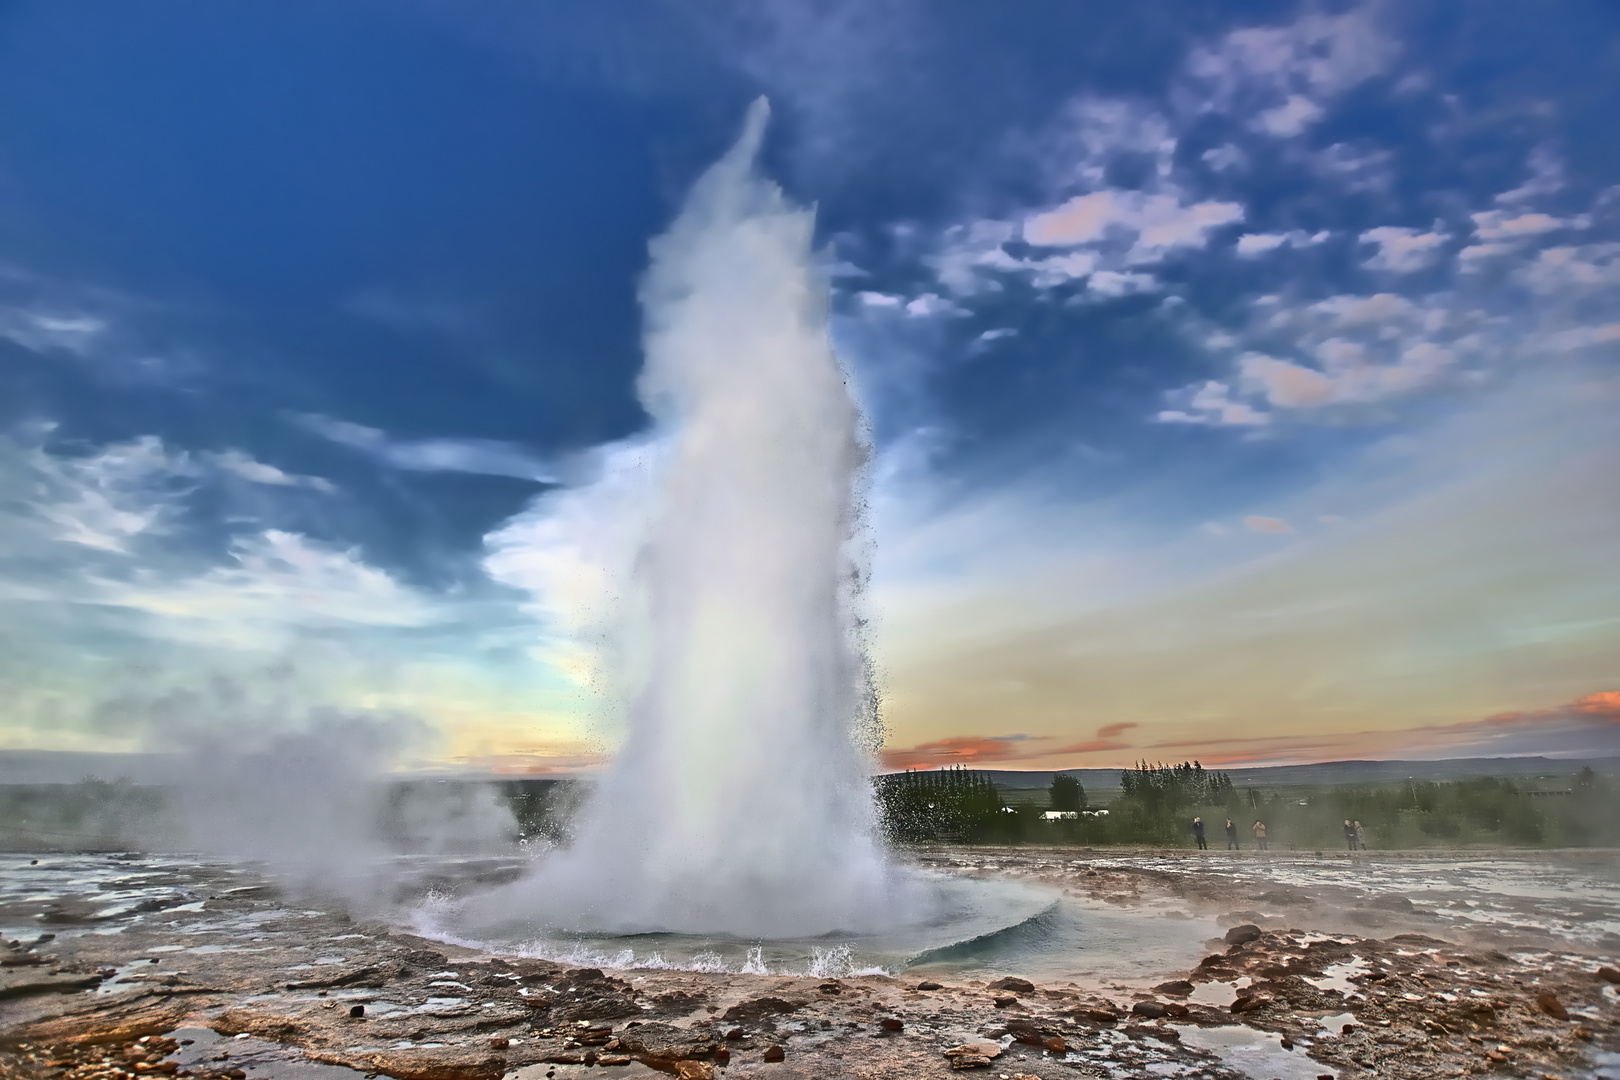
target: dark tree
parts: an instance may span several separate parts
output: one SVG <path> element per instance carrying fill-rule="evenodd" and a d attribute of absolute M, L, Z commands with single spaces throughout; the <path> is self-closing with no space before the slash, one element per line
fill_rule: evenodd
<path fill-rule="evenodd" d="M 1076 812 L 1087 808 L 1087 798 L 1083 787 L 1076 778 L 1060 773 L 1054 775 L 1050 788 L 1049 800 L 1051 809 L 1055 811 Z"/>

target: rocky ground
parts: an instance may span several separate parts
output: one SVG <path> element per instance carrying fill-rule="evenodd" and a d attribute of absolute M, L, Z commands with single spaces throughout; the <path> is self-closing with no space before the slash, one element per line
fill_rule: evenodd
<path fill-rule="evenodd" d="M 235 872 L 178 876 L 172 892 L 115 909 L 14 893 L 0 909 L 0 925 L 41 928 L 0 948 L 0 1076 L 102 1078 L 153 1075 L 314 1080 L 363 1074 L 427 1080 L 673 1075 L 679 1077 L 927 1077 L 975 1071 L 1000 1078 L 1140 1077 L 1279 1078 L 1587 1075 L 1600 1052 L 1620 1050 L 1614 959 L 1539 926 L 1470 928 L 1395 894 L 1356 896 L 1354 886 L 1267 885 L 1264 872 L 1225 874 L 1199 864 L 1131 865 L 1099 852 L 1004 850 L 919 852 L 920 861 L 959 873 L 994 874 L 1044 881 L 1087 903 L 1151 907 L 1170 919 L 1217 914 L 1228 928 L 1202 959 L 1150 986 L 1113 981 L 1039 986 L 1014 970 L 989 979 L 866 976 L 835 979 L 673 971 L 606 971 L 482 953 L 431 942 L 333 910 L 305 906 Z"/>

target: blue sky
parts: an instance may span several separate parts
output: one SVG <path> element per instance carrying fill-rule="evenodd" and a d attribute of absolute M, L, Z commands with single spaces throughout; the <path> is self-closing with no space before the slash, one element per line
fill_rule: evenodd
<path fill-rule="evenodd" d="M 1620 139 L 1620 12 L 1608 3 L 1297 4 L 637 3 L 608 16 L 600 4 L 12 3 L 0 15 L 0 619 L 0 746 L 127 749 L 177 738 L 171 715 L 293 723 L 321 704 L 413 716 L 438 734 L 421 755 L 468 766 L 577 767 L 614 745 L 599 618 L 617 534 L 570 494 L 605 477 L 633 504 L 650 423 L 637 404 L 639 274 L 691 182 L 730 143 L 755 96 L 773 103 L 763 165 L 794 199 L 815 206 L 837 340 L 872 424 L 872 613 L 892 763 L 1116 764 L 1156 756 L 1252 761 L 1462 753 L 1617 752 L 1620 561 Z"/>

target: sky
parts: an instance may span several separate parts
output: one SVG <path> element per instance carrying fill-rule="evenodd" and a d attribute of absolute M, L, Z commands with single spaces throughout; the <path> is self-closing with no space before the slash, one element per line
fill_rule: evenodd
<path fill-rule="evenodd" d="M 762 168 L 817 217 L 816 247 L 838 352 L 866 414 L 873 455 L 863 487 L 871 577 L 864 599 L 890 767 L 1072 768 L 1167 760 L 1260 764 L 1353 758 L 1620 754 L 1620 138 L 1620 10 L 1606 0 L 1332 4 L 909 0 L 556 0 L 15 2 L 0 18 L 0 748 L 130 751 L 319 722 L 337 708 L 408 728 L 414 766 L 544 772 L 591 768 L 617 745 L 613 647 L 598 608 L 616 589 L 612 530 L 578 494 L 609 479 L 633 507 L 654 433 L 638 399 L 641 273 L 692 182 L 735 139 L 750 101 L 771 102 Z"/>

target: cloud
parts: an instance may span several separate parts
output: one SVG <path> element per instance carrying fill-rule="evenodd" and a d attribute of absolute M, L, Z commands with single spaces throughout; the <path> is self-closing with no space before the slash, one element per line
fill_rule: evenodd
<path fill-rule="evenodd" d="M 167 580 L 147 574 L 120 581 L 99 579 L 96 603 L 132 609 L 163 618 L 168 625 L 167 632 L 221 644 L 261 643 L 261 632 L 346 625 L 377 627 L 421 627 L 441 618 L 434 605 L 384 571 L 365 563 L 356 549 L 332 548 L 297 533 L 273 529 L 235 539 L 229 549 L 230 564 L 213 568 L 194 576 Z"/>
<path fill-rule="evenodd" d="M 932 292 L 927 292 L 909 300 L 905 305 L 904 310 L 908 316 L 922 318 L 945 315 L 967 315 L 966 309 Z"/>
<path fill-rule="evenodd" d="M 1388 70 L 1399 46 L 1376 27 L 1371 10 L 1364 9 L 1337 16 L 1309 15 L 1282 26 L 1244 28 L 1228 34 L 1214 44 L 1193 49 L 1186 70 L 1199 90 L 1191 95 L 1206 110 L 1253 116 L 1252 129 L 1280 138 L 1295 138 L 1327 116 L 1326 103 Z"/>
<path fill-rule="evenodd" d="M 592 689 L 606 713 L 616 709 L 637 681 L 638 625 L 644 614 L 632 604 L 636 592 L 628 587 L 658 508 L 658 482 L 669 447 L 663 442 L 642 440 L 599 447 L 592 455 L 593 477 L 582 483 L 545 492 L 485 536 L 483 567 L 492 580 L 528 595 L 527 609 L 542 625 L 537 654 L 580 686 Z"/>
<path fill-rule="evenodd" d="M 1279 518 L 1255 515 L 1250 515 L 1243 519 L 1245 526 L 1252 532 L 1272 534 L 1292 534 L 1295 530 L 1287 522 Z"/>
<path fill-rule="evenodd" d="M 1295 248 L 1301 248 L 1323 243 L 1332 236 L 1331 232 L 1324 230 L 1309 234 L 1301 230 L 1293 230 L 1286 233 L 1243 234 L 1236 243 L 1236 253 L 1241 256 L 1255 256 L 1267 253 L 1286 245 Z"/>
<path fill-rule="evenodd" d="M 1586 348 L 1620 343 L 1620 322 L 1601 325 L 1573 328 L 1560 331 L 1547 335 L 1545 346 L 1555 352 L 1570 352 Z"/>
<path fill-rule="evenodd" d="M 275 466 L 259 461 L 240 451 L 235 449 L 209 455 L 209 460 L 225 472 L 252 483 L 284 487 L 305 487 L 328 493 L 333 493 L 337 489 L 330 481 L 320 477 L 290 474 Z"/>
<path fill-rule="evenodd" d="M 1534 292 L 1549 296 L 1583 294 L 1620 288 L 1620 242 L 1605 242 L 1579 246 L 1562 245 L 1542 250 L 1531 264 L 1520 270 L 1518 275 Z"/>
<path fill-rule="evenodd" d="M 1187 204 L 1175 195 L 1115 190 L 1104 190 L 1072 198 L 1059 207 L 1031 216 L 1023 225 L 1023 238 L 1036 246 L 1067 247 L 1097 242 L 1118 231 L 1131 240 L 1127 263 L 1155 262 L 1176 248 L 1206 246 L 1210 230 L 1241 221 L 1245 214 L 1241 204 L 1211 200 Z"/>
<path fill-rule="evenodd" d="M 1585 219 L 1562 219 L 1540 212 L 1513 213 L 1497 210 L 1491 210 L 1472 214 L 1476 234 L 1481 241 L 1488 242 L 1521 240 L 1568 228 L 1585 228 L 1590 222 Z"/>
<path fill-rule="evenodd" d="M 1380 250 L 1363 264 L 1370 269 L 1401 273 L 1410 273 L 1425 268 L 1435 260 L 1449 236 L 1439 232 L 1420 232 L 1413 228 L 1382 226 L 1363 232 L 1359 238 L 1363 244 L 1376 244 Z"/>
<path fill-rule="evenodd" d="M 1202 749 L 1201 760 L 1210 765 L 1265 765 L 1352 758 L 1368 760 L 1543 756 L 1570 759 L 1620 756 L 1620 691 L 1599 691 L 1553 708 L 1499 713 L 1475 720 L 1425 724 L 1398 730 L 1367 729 L 1303 736 L 1270 736 L 1176 740 L 1152 744 L 1155 749 Z"/>
<path fill-rule="evenodd" d="M 1255 129 L 1280 138 L 1288 138 L 1299 135 L 1326 115 L 1326 109 L 1302 94 L 1292 94 L 1283 103 L 1260 112 L 1255 120 Z"/>
<path fill-rule="evenodd" d="M 1231 387 L 1223 382 L 1211 380 L 1169 395 L 1173 400 L 1181 398 L 1183 407 L 1163 410 L 1156 414 L 1155 419 L 1163 423 L 1208 424 L 1227 426 L 1256 427 L 1269 424 L 1269 417 L 1246 403 L 1231 398 Z"/>
<path fill-rule="evenodd" d="M 410 441 L 394 441 L 379 429 L 315 414 L 303 414 L 292 417 L 300 426 L 331 441 L 360 451 L 387 465 L 403 470 L 425 472 L 454 472 L 507 477 L 555 484 L 558 480 L 556 468 L 516 444 L 484 439 L 433 439 Z"/>
<path fill-rule="evenodd" d="M 0 310 L 0 336 L 34 352 L 63 351 L 82 356 L 88 355 L 107 329 L 107 322 L 99 317 L 81 312 L 54 311 L 46 309 L 11 308 Z"/>
<path fill-rule="evenodd" d="M 879 757 L 886 769 L 923 769 L 961 764 L 985 764 L 1024 760 L 1038 755 L 1024 744 L 1030 741 L 1026 735 L 1001 736 L 960 736 L 931 741 L 905 748 L 884 749 Z"/>
<path fill-rule="evenodd" d="M 1096 734 L 1099 739 L 1107 739 L 1117 737 L 1126 731 L 1141 726 L 1136 722 L 1124 722 L 1105 725 L 1099 728 Z"/>
<path fill-rule="evenodd" d="M 33 512 L 52 527 L 58 540 L 111 553 L 128 554 L 133 539 L 145 535 L 159 535 L 167 531 L 180 508 L 179 499 L 193 487 L 201 470 L 188 454 L 169 451 L 158 437 L 148 436 L 103 448 L 99 453 L 78 457 L 56 456 L 36 447 L 25 455 L 38 479 Z"/>

